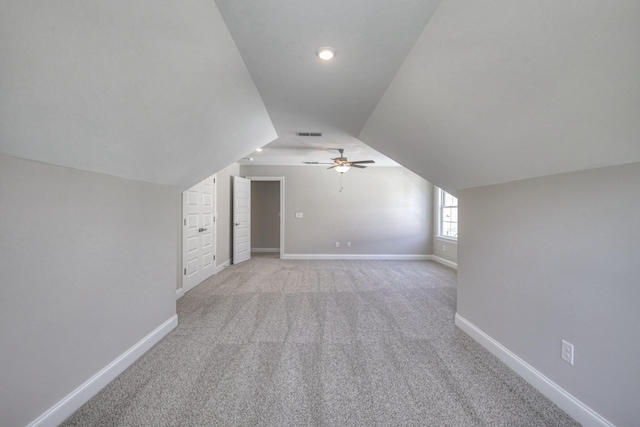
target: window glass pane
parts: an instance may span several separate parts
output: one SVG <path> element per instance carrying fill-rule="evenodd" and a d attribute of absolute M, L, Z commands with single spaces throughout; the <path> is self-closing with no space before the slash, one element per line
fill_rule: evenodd
<path fill-rule="evenodd" d="M 442 211 L 442 221 L 445 222 L 445 221 L 448 222 L 452 220 L 451 217 L 452 214 L 451 213 L 452 209 L 450 208 L 443 208 Z"/>
<path fill-rule="evenodd" d="M 451 216 L 451 221 L 457 223 L 458 221 L 458 208 L 450 208 Z"/>
<path fill-rule="evenodd" d="M 452 196 L 448 193 L 444 192 L 444 206 L 451 206 L 455 205 L 453 202 L 454 197 Z"/>

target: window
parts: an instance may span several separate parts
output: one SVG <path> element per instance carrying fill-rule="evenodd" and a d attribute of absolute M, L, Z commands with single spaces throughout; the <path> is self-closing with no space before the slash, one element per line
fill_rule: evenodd
<path fill-rule="evenodd" d="M 441 189 L 438 189 L 439 205 L 439 228 L 438 236 L 444 238 L 457 240 L 458 234 L 458 199 L 445 191 Z"/>

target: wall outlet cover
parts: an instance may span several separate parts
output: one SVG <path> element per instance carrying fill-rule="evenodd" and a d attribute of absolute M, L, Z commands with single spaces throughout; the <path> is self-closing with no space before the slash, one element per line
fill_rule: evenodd
<path fill-rule="evenodd" d="M 572 365 L 574 365 L 574 346 L 566 341 L 562 340 L 562 350 L 561 356 L 562 360 L 563 360 Z"/>

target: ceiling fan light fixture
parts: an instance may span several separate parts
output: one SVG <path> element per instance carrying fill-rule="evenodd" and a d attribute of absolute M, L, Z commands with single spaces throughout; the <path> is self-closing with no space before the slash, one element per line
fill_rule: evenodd
<path fill-rule="evenodd" d="M 349 166 L 344 165 L 340 166 L 337 166 L 333 169 L 339 173 L 343 173 L 347 172 L 350 168 Z"/>
<path fill-rule="evenodd" d="M 334 57 L 336 52 L 334 48 L 328 47 L 323 47 L 319 49 L 318 49 L 316 53 L 319 58 L 326 61 L 330 60 Z"/>

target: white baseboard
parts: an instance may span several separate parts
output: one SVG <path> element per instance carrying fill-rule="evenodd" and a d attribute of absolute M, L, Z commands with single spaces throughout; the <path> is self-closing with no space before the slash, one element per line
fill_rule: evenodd
<path fill-rule="evenodd" d="M 298 260 L 429 260 L 431 255 L 405 255 L 383 254 L 283 254 L 281 258 L 283 259 Z"/>
<path fill-rule="evenodd" d="M 283 254 L 281 258 L 283 259 L 300 260 L 431 260 L 457 270 L 457 263 L 445 259 L 434 255 L 407 255 L 385 254 Z"/>
<path fill-rule="evenodd" d="M 614 425 L 541 373 L 477 327 L 456 313 L 455 318 L 455 325 L 479 343 L 500 360 L 574 419 L 586 427 L 614 427 Z"/>
<path fill-rule="evenodd" d="M 276 253 L 280 252 L 280 248 L 251 248 L 251 252 L 254 253 Z"/>
<path fill-rule="evenodd" d="M 431 255 L 430 257 L 432 257 L 430 259 L 441 264 L 457 270 L 457 263 L 448 260 L 435 255 Z"/>
<path fill-rule="evenodd" d="M 173 316 L 97 373 L 83 384 L 28 425 L 28 427 L 53 427 L 57 426 L 61 423 L 95 395 L 134 362 L 176 327 L 178 323 L 178 319 L 177 314 Z"/>
<path fill-rule="evenodd" d="M 176 295 L 176 301 L 184 295 L 184 291 L 182 287 L 178 289 L 177 288 Z"/>
<path fill-rule="evenodd" d="M 224 269 L 230 266 L 230 260 L 227 260 L 222 264 L 218 266 L 216 266 L 216 269 L 214 274 L 217 274 Z"/>

